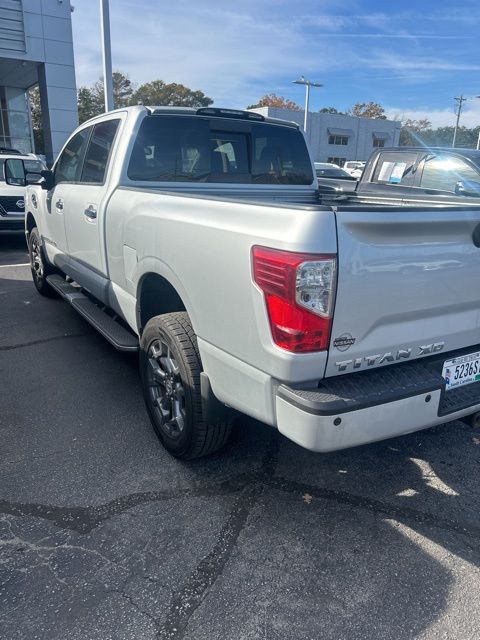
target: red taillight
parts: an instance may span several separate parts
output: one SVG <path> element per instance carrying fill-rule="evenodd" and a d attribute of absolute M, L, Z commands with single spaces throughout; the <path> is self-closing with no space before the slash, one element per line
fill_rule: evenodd
<path fill-rule="evenodd" d="M 292 352 L 301 353 L 325 350 L 328 346 L 330 337 L 336 269 L 336 255 L 301 254 L 256 246 L 252 249 L 254 279 L 256 283 L 264 292 L 273 340 L 280 347 Z"/>

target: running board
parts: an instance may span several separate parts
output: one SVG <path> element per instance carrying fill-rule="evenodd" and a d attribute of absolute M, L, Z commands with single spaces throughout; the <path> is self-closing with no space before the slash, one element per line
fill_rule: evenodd
<path fill-rule="evenodd" d="M 72 285 L 59 275 L 54 274 L 46 277 L 50 286 L 63 298 L 118 350 L 131 352 L 138 351 L 139 347 L 139 342 L 138 337 L 109 315 L 99 306 L 83 293 L 80 287 Z"/>

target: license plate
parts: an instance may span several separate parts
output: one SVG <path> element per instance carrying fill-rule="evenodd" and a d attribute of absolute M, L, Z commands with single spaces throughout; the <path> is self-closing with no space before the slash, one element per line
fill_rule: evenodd
<path fill-rule="evenodd" d="M 448 391 L 480 380 L 480 352 L 468 354 L 444 361 L 442 376 L 445 380 L 446 384 L 446 390 Z"/>

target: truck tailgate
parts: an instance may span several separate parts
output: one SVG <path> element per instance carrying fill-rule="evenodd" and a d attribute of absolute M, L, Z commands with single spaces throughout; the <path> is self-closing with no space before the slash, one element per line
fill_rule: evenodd
<path fill-rule="evenodd" d="M 337 293 L 329 354 L 325 376 L 329 377 L 388 365 L 480 343 L 480 249 L 475 246 L 472 235 L 480 221 L 480 207 L 467 209 L 441 208 L 415 208 L 365 210 L 361 207 L 357 209 L 339 208 L 336 213 L 338 240 L 338 270 Z"/>

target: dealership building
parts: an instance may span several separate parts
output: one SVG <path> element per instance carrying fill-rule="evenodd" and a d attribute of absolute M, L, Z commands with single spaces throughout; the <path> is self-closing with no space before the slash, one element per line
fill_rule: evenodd
<path fill-rule="evenodd" d="M 374 149 L 380 147 L 398 146 L 400 133 L 401 123 L 397 121 L 358 117 L 336 114 L 313 112 L 308 113 L 307 138 L 314 161 L 319 162 L 333 162 L 342 166 L 346 160 L 367 160 Z M 305 112 L 301 110 L 297 111 L 272 107 L 261 107 L 252 110 L 269 117 L 293 121 L 297 123 L 303 127 Z"/>
<path fill-rule="evenodd" d="M 33 133 L 27 93 L 29 88 L 39 85 L 46 157 L 48 162 L 52 162 L 68 136 L 78 124 L 78 119 L 71 18 L 72 9 L 69 0 L 0 0 L 0 146 L 18 149 L 23 152 L 34 151 Z"/>

